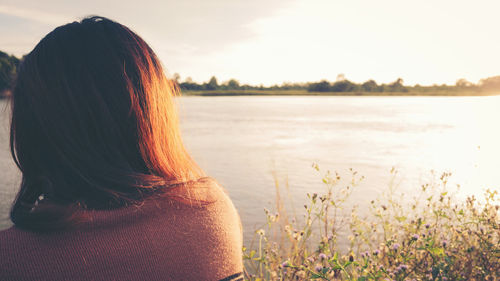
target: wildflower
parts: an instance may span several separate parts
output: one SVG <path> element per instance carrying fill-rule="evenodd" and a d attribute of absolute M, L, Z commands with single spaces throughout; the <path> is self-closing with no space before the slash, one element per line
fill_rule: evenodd
<path fill-rule="evenodd" d="M 447 281 L 449 279 L 446 277 L 442 277 L 442 281 Z"/>
<path fill-rule="evenodd" d="M 283 268 L 289 267 L 290 265 L 289 261 L 286 261 L 282 263 L 281 266 Z"/>
<path fill-rule="evenodd" d="M 413 234 L 411 238 L 413 240 L 418 240 L 419 239 L 419 235 L 417 234 Z"/>
<path fill-rule="evenodd" d="M 292 238 L 297 241 L 300 241 L 302 237 L 302 235 L 296 231 L 294 231 L 293 235 L 292 233 Z"/>
<path fill-rule="evenodd" d="M 308 261 L 312 263 L 314 262 L 314 257 L 311 256 L 307 258 Z"/>
<path fill-rule="evenodd" d="M 404 271 L 408 269 L 408 266 L 404 264 L 402 264 L 398 266 L 397 269 L 399 271 Z"/>
<path fill-rule="evenodd" d="M 352 255 L 349 256 L 349 261 L 352 262 L 354 261 L 354 256 Z"/>
<path fill-rule="evenodd" d="M 264 236 L 265 235 L 265 231 L 262 229 L 260 229 L 256 231 L 257 234 L 261 236 Z"/>
<path fill-rule="evenodd" d="M 392 245 L 392 249 L 395 251 L 396 251 L 400 248 L 400 244 L 399 243 L 395 243 Z"/>
<path fill-rule="evenodd" d="M 315 269 L 317 272 L 321 272 L 323 270 L 323 266 L 318 264 L 319 265 L 316 265 Z"/>
<path fill-rule="evenodd" d="M 312 199 L 314 203 L 318 195 L 317 193 L 313 193 L 312 198 Z"/>
<path fill-rule="evenodd" d="M 425 228 L 429 229 L 430 228 L 430 224 L 426 223 L 428 224 L 423 225 L 425 226 Z"/>
<path fill-rule="evenodd" d="M 278 216 L 273 215 L 269 215 L 267 216 L 270 223 L 271 222 L 275 222 L 277 217 Z"/>
<path fill-rule="evenodd" d="M 328 259 L 327 258 L 327 257 L 324 253 L 320 253 L 319 256 L 318 256 L 321 261 Z"/>
<path fill-rule="evenodd" d="M 376 255 L 380 254 L 380 250 L 376 249 L 373 253 L 374 256 L 378 256 Z"/>
<path fill-rule="evenodd" d="M 290 225 L 285 225 L 285 229 L 284 227 L 285 231 L 286 232 L 289 234 L 291 233 L 291 230 Z"/>
<path fill-rule="evenodd" d="M 306 278 L 306 274 L 307 275 L 305 271 L 301 270 L 302 271 L 298 271 L 296 274 L 297 277 L 302 278 Z"/>
<path fill-rule="evenodd" d="M 447 240 L 443 240 L 442 243 L 443 247 L 446 247 L 448 243 L 448 241 Z"/>
<path fill-rule="evenodd" d="M 370 255 L 371 254 L 367 251 L 362 253 L 361 252 L 361 257 L 364 258 L 368 258 Z"/>

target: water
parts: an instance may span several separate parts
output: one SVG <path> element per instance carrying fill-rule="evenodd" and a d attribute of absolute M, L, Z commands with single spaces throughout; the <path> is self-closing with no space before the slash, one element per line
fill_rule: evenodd
<path fill-rule="evenodd" d="M 405 192 L 410 192 L 429 180 L 430 170 L 453 172 L 453 181 L 461 184 L 460 196 L 472 194 L 480 195 L 486 187 L 499 190 L 500 176 L 496 169 L 500 166 L 500 135 L 497 123 L 500 118 L 500 97 L 183 97 L 179 101 L 184 139 L 189 150 L 201 166 L 227 189 L 240 213 L 243 223 L 247 241 L 252 235 L 253 230 L 261 226 L 264 220 L 263 207 L 272 208 L 276 192 L 274 178 L 278 179 L 282 185 L 288 179 L 290 196 L 294 199 L 296 206 L 300 206 L 306 192 L 321 191 L 323 187 L 319 175 L 310 166 L 315 161 L 322 169 L 336 170 L 342 175 L 349 176 L 348 169 L 353 168 L 366 178 L 353 194 L 354 201 L 362 206 L 386 190 L 391 177 L 390 171 L 392 167 L 398 168 L 400 186 Z M 19 176 L 10 158 L 8 150 L 8 123 L 3 121 L 0 134 L 0 229 L 10 225 L 7 219 L 8 208 L 17 187 Z"/>

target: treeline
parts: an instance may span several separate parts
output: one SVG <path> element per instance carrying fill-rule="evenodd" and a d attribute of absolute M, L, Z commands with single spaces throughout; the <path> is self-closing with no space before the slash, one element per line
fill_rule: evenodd
<path fill-rule="evenodd" d="M 480 80 L 477 84 L 472 83 L 464 79 L 460 79 L 453 85 L 448 85 L 444 84 L 440 85 L 424 86 L 417 85 L 413 86 L 405 86 L 403 79 L 399 78 L 392 83 L 384 84 L 379 84 L 373 80 L 369 80 L 363 83 L 357 83 L 350 81 L 342 74 L 337 75 L 335 82 L 324 80 L 318 82 L 296 83 L 285 82 L 280 85 L 273 85 L 271 86 L 240 84 L 239 80 L 233 79 L 220 83 L 215 76 L 211 77 L 209 81 L 201 83 L 194 82 L 190 77 L 186 78 L 182 83 L 180 75 L 176 73 L 173 78 L 183 91 L 247 91 L 251 90 L 266 91 L 278 91 L 295 90 L 313 92 L 335 92 L 360 93 L 364 92 L 381 93 L 388 93 L 393 92 L 397 93 L 412 92 L 416 93 L 420 92 L 424 93 L 445 91 L 449 92 L 468 91 L 500 91 L 500 76 L 495 76 Z M 20 60 L 16 57 L 0 51 L 0 96 L 6 96 L 12 85 Z"/>
<path fill-rule="evenodd" d="M 231 79 L 220 84 L 215 76 L 212 76 L 209 81 L 200 84 L 195 82 L 189 77 L 183 82 L 180 82 L 180 76 L 176 73 L 173 78 L 178 84 L 182 90 L 193 91 L 200 91 L 231 90 L 303 90 L 307 88 L 307 84 L 303 83 L 284 83 L 281 85 L 275 85 L 266 87 L 261 85 L 257 86 L 246 84 L 241 84 L 237 79 Z"/>
<path fill-rule="evenodd" d="M 197 83 L 188 78 L 183 82 L 179 82 L 179 76 L 174 76 L 179 85 L 182 90 L 191 91 L 219 91 L 236 90 L 264 90 L 268 91 L 279 90 L 302 90 L 310 92 L 353 92 L 351 93 L 361 92 L 384 93 L 427 92 L 436 91 L 434 92 L 445 91 L 449 92 L 458 91 L 492 91 L 496 90 L 500 91 L 500 76 L 495 76 L 480 80 L 479 83 L 475 84 L 464 79 L 460 79 L 453 85 L 441 84 L 443 85 L 422 86 L 418 84 L 413 86 L 404 86 L 402 77 L 393 82 L 386 84 L 378 84 L 373 80 L 369 80 L 363 83 L 356 83 L 348 80 L 342 77 L 337 77 L 337 81 L 331 82 L 327 80 L 323 80 L 318 82 L 298 83 L 284 83 L 280 85 L 264 86 L 256 86 L 245 84 L 241 85 L 236 79 L 231 79 L 223 83 L 219 84 L 216 77 L 212 77 L 208 82 L 202 83 Z"/>
<path fill-rule="evenodd" d="M 219 84 L 215 76 L 211 77 L 209 81 L 202 83 L 197 83 L 188 77 L 184 82 L 180 82 L 180 76 L 174 73 L 174 79 L 179 85 L 182 90 L 189 91 L 216 91 L 239 90 L 262 90 L 269 91 L 278 90 L 282 91 L 291 90 L 301 90 L 311 92 L 350 92 L 354 93 L 358 92 L 387 93 L 394 92 L 394 93 L 417 92 L 440 92 L 445 91 L 449 92 L 458 91 L 491 91 L 496 90 L 500 91 L 500 76 L 496 76 L 482 79 L 476 84 L 470 82 L 465 79 L 460 79 L 453 85 L 441 84 L 443 85 L 422 86 L 418 84 L 413 86 L 405 86 L 402 78 L 398 78 L 394 82 L 386 84 L 379 84 L 373 80 L 369 80 L 363 83 L 356 83 L 348 80 L 342 75 L 338 75 L 335 82 L 324 80 L 318 82 L 298 83 L 284 83 L 280 85 L 264 86 L 257 86 L 245 84 L 241 84 L 235 79 L 231 79 L 225 82 Z"/>
<path fill-rule="evenodd" d="M 337 79 L 337 81 L 333 83 L 326 80 L 320 82 L 312 83 L 308 83 L 307 90 L 311 92 L 408 92 L 409 89 L 403 85 L 403 79 L 399 78 L 395 82 L 388 84 L 383 84 L 379 85 L 373 80 L 369 80 L 361 84 L 354 83 L 346 79 Z"/>
<path fill-rule="evenodd" d="M 174 74 L 174 80 L 176 80 L 182 90 L 193 91 L 233 90 L 306 90 L 310 92 L 355 92 L 359 91 L 372 92 L 405 92 L 409 89 L 403 85 L 403 79 L 399 78 L 395 82 L 388 84 L 384 84 L 378 85 L 374 80 L 370 80 L 362 84 L 357 84 L 346 79 L 339 75 L 336 82 L 330 82 L 326 80 L 323 80 L 319 82 L 299 83 L 284 83 L 280 85 L 264 86 L 257 86 L 245 84 L 241 85 L 236 79 L 231 79 L 223 83 L 219 84 L 217 79 L 214 75 L 209 81 L 200 84 L 192 81 L 192 79 L 188 77 L 185 82 L 180 82 L 180 77 L 178 74 Z"/>

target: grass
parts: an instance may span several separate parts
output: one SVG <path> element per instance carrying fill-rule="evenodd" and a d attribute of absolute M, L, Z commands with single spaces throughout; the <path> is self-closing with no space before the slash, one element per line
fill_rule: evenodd
<path fill-rule="evenodd" d="M 211 91 L 184 91 L 181 93 L 185 96 L 482 96 L 497 95 L 500 93 L 493 91 L 486 91 L 464 90 L 459 91 L 453 90 L 422 91 L 394 92 L 309 92 L 306 90 L 215 90 Z"/>
<path fill-rule="evenodd" d="M 433 182 L 421 186 L 412 198 L 398 193 L 394 185 L 390 185 L 383 197 L 360 203 L 369 205 L 369 214 L 362 219 L 354 207 L 346 216 L 346 204 L 353 190 L 363 178 L 353 171 L 346 186 L 342 184 L 340 174 L 327 172 L 321 175 L 326 190 L 322 193 L 307 194 L 308 203 L 304 206 L 303 217 L 288 216 L 278 194 L 276 212 L 265 210 L 267 225 L 256 231 L 256 242 L 244 249 L 245 273 L 246 280 L 398 280 L 498 280 L 500 271 L 500 241 L 499 199 L 497 191 L 486 191 L 483 200 L 477 200 L 473 195 L 464 201 L 457 200 L 448 186 L 450 174 L 444 173 Z M 314 169 L 321 173 L 317 165 L 313 165 Z M 397 171 L 391 170 L 394 179 Z"/>

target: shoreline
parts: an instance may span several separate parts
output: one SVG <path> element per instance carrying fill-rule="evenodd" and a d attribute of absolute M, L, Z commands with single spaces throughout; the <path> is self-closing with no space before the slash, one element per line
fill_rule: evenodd
<path fill-rule="evenodd" d="M 185 90 L 180 92 L 182 96 L 205 96 L 209 97 L 220 96 L 437 96 L 435 97 L 444 96 L 495 96 L 500 95 L 500 91 L 424 91 L 393 92 L 309 92 L 306 90 L 217 90 L 195 91 L 187 91 Z"/>

